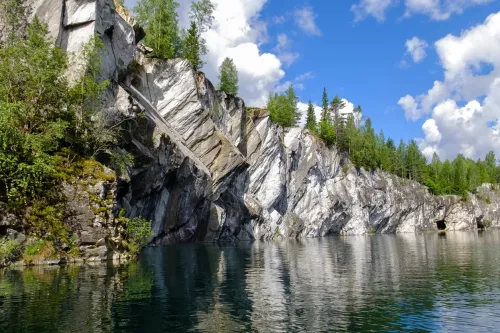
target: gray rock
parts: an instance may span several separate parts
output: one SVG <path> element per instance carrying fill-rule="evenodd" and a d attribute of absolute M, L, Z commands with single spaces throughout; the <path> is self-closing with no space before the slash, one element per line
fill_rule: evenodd
<path fill-rule="evenodd" d="M 27 239 L 27 237 L 22 233 L 12 229 L 7 229 L 7 238 L 11 240 L 14 240 L 21 244 L 25 243 Z"/>

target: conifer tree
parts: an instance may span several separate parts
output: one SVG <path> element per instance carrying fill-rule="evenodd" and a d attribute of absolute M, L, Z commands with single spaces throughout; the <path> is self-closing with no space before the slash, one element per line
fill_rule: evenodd
<path fill-rule="evenodd" d="M 218 89 L 223 91 L 229 95 L 236 96 L 238 93 L 238 72 L 232 58 L 225 58 L 220 67 L 219 68 L 219 80 Z"/>
<path fill-rule="evenodd" d="M 306 123 L 305 128 L 313 132 L 313 133 L 317 133 L 317 126 L 315 112 L 314 107 L 311 101 L 309 101 L 308 106 Z"/>
<path fill-rule="evenodd" d="M 336 135 L 334 127 L 332 121 L 331 111 L 329 105 L 329 101 L 327 93 L 326 88 L 324 88 L 322 99 L 322 115 L 318 127 L 320 137 L 324 140 L 327 145 L 331 145 L 335 143 L 335 139 Z"/>
<path fill-rule="evenodd" d="M 200 70 L 203 65 L 203 63 L 201 59 L 200 38 L 198 30 L 196 23 L 192 20 L 190 28 L 187 33 L 187 36 L 184 43 L 183 53 L 183 57 L 189 61 L 195 71 Z"/>
<path fill-rule="evenodd" d="M 329 101 L 327 93 L 326 88 L 324 88 L 322 99 L 322 116 L 320 120 L 321 121 L 323 122 L 328 121 L 331 119 L 331 116 L 329 112 Z"/>

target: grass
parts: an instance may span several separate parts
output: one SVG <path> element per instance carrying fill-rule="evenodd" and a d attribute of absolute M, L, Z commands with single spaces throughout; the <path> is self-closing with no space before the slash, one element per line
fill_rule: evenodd
<path fill-rule="evenodd" d="M 41 240 L 37 240 L 26 245 L 23 257 L 28 262 L 32 262 L 40 260 L 54 256 L 56 252 L 54 245 L 51 241 Z"/>

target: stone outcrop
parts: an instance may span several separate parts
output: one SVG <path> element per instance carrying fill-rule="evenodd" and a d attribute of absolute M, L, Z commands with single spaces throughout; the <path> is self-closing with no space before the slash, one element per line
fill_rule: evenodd
<path fill-rule="evenodd" d="M 202 73 L 195 73 L 186 61 L 178 59 L 164 61 L 147 57 L 147 49 L 138 43 L 145 33 L 124 8 L 116 7 L 112 0 L 34 0 L 34 12 L 47 24 L 56 43 L 72 55 L 69 75 L 74 78 L 82 74 L 78 54 L 84 46 L 96 33 L 106 45 L 101 54 L 103 69 L 102 78 L 111 81 L 103 112 L 133 119 L 124 131 L 119 149 L 134 156 L 134 166 L 116 182 L 114 213 L 123 208 L 129 217 L 143 216 L 153 222 L 152 244 L 160 244 L 201 241 L 230 241 L 281 238 L 318 237 L 333 234 L 398 233 L 445 230 L 467 230 L 481 227 L 500 226 L 500 196 L 492 186 L 485 185 L 465 201 L 458 197 L 434 197 L 421 185 L 380 171 L 372 172 L 354 168 L 346 157 L 333 148 L 327 147 L 314 135 L 298 128 L 284 129 L 272 123 L 266 111 L 257 109 L 247 110 L 242 100 L 216 90 Z M 111 239 L 113 231 L 98 225 L 91 232 L 82 226 L 79 240 L 96 248 L 98 238 Z M 80 216 L 88 216 L 77 207 L 87 204 L 77 203 L 74 209 Z M 0 226 L 9 222 L 7 217 L 1 217 Z M 113 246 L 106 241 L 104 245 L 108 249 Z"/>

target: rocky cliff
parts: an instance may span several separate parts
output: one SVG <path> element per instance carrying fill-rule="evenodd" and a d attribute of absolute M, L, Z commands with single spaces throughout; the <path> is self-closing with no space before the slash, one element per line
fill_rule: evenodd
<path fill-rule="evenodd" d="M 105 47 L 101 54 L 103 66 L 102 78 L 111 82 L 102 112 L 137 118 L 125 132 L 119 147 L 134 156 L 134 166 L 117 182 L 115 211 L 124 208 L 129 217 L 142 216 L 154 222 L 152 244 L 200 241 L 230 241 L 298 237 L 317 237 L 332 234 L 394 233 L 445 230 L 467 230 L 485 226 L 500 226 L 500 196 L 494 186 L 484 185 L 465 202 L 458 197 L 435 197 L 419 184 L 383 172 L 370 172 L 352 167 L 348 158 L 333 148 L 326 147 L 318 137 L 299 128 L 283 129 L 271 122 L 265 110 L 246 109 L 243 101 L 216 90 L 202 73 L 195 73 L 186 61 L 178 59 L 166 61 L 149 58 L 147 49 L 139 44 L 144 32 L 122 8 L 117 9 L 112 0 L 34 0 L 34 11 L 48 26 L 57 44 L 72 54 L 72 67 L 68 75 L 79 75 L 78 53 L 86 42 L 96 34 L 104 41 Z"/>

